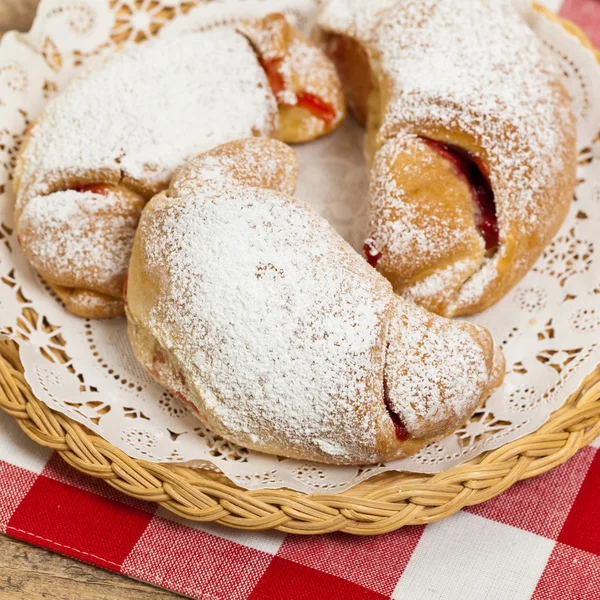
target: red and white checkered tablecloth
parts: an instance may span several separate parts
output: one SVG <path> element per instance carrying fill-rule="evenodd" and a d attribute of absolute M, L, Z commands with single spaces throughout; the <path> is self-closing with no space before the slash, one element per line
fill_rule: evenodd
<path fill-rule="evenodd" d="M 600 599 L 600 441 L 584 449 L 564 465 L 544 475 L 518 484 L 488 503 L 462 511 L 449 519 L 424 527 L 410 527 L 384 536 L 361 538 L 340 534 L 312 537 L 287 536 L 277 532 L 240 532 L 209 524 L 196 524 L 178 519 L 153 504 L 133 500 L 112 490 L 106 483 L 78 474 L 55 454 L 30 442 L 10 417 L 0 413 L 0 531 L 18 539 L 202 600 L 383 600 L 389 598 L 408 600 L 493 600 Z M 600 47 L 600 0 L 565 0 L 560 13 L 580 24 Z"/>
<path fill-rule="evenodd" d="M 240 532 L 215 525 L 184 522 L 151 504 L 133 500 L 113 490 L 104 482 L 79 474 L 54 454 L 29 441 L 10 418 L 1 416 L 0 427 L 0 531 L 33 544 L 200 599 L 213 600 L 383 600 L 391 597 L 406 600 L 496 599 L 501 600 L 600 599 L 600 452 L 594 447 L 584 448 L 566 464 L 544 475 L 518 484 L 493 500 L 426 527 L 409 527 L 387 535 L 364 538 L 341 534 L 310 537 L 290 536 L 276 532 Z"/>

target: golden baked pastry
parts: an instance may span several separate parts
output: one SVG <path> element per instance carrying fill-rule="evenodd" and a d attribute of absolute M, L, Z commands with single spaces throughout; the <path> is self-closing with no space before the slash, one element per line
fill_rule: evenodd
<path fill-rule="evenodd" d="M 280 124 L 277 139 L 289 143 L 298 143 L 308 141 L 327 133 L 339 125 L 343 119 L 346 111 L 344 98 L 335 67 L 322 51 L 311 41 L 290 25 L 281 14 L 271 14 L 263 19 L 246 21 L 238 27 L 239 31 L 248 38 L 260 58 L 260 62 L 267 75 L 270 85 L 278 103 Z"/>
<path fill-rule="evenodd" d="M 575 118 L 557 66 L 509 0 L 324 0 L 319 20 L 327 51 L 337 65 L 352 110 L 357 118 L 368 125 L 366 151 L 371 167 L 370 233 L 364 248 L 368 261 L 389 279 L 396 291 L 445 317 L 479 312 L 498 301 L 526 274 L 558 229 L 568 211 L 576 183 Z"/>
<path fill-rule="evenodd" d="M 137 358 L 153 377 L 190 406 L 208 428 L 232 442 L 263 452 L 336 464 L 369 464 L 408 455 L 459 427 L 501 382 L 505 371 L 503 355 L 485 328 L 439 317 L 394 294 L 391 285 L 342 239 L 322 217 L 292 197 L 298 168 L 294 152 L 278 141 L 256 138 L 229 143 L 194 159 L 177 171 L 168 190 L 155 196 L 144 209 L 136 235 L 127 283 L 126 304 L 129 336 Z"/>
<path fill-rule="evenodd" d="M 238 31 L 223 29 L 152 41 L 119 52 L 83 78 L 73 81 L 61 95 L 51 101 L 28 133 L 20 151 L 15 175 L 17 232 L 26 258 L 75 314 L 90 318 L 109 317 L 123 314 L 122 288 L 137 222 L 147 200 L 167 186 L 175 168 L 191 157 L 225 142 L 251 136 L 274 136 L 286 141 L 305 141 L 329 132 L 340 124 L 346 112 L 343 95 L 335 69 L 323 53 L 293 29 L 280 14 L 245 23 Z M 286 76 L 281 86 L 272 78 L 277 65 Z"/>

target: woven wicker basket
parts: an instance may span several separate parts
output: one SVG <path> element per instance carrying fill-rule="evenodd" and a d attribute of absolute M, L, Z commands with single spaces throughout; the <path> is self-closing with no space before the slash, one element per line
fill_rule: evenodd
<path fill-rule="evenodd" d="M 435 475 L 422 475 L 390 472 L 379 475 L 343 493 L 308 495 L 286 490 L 243 490 L 221 475 L 206 471 L 171 465 L 161 465 L 131 458 L 78 423 L 52 410 L 35 398 L 25 379 L 16 344 L 10 341 L 0 341 L 0 408 L 14 418 L 29 437 L 40 445 L 56 450 L 66 462 L 83 473 L 103 479 L 110 485 L 129 496 L 159 503 L 169 511 L 195 521 L 216 522 L 231 527 L 250 530 L 275 529 L 289 533 L 319 534 L 337 531 L 365 535 L 385 533 L 408 525 L 427 524 L 449 516 L 466 506 L 482 503 L 496 496 L 517 482 L 543 473 L 565 462 L 578 450 L 600 435 L 600 366 L 586 378 L 580 389 L 565 402 L 538 431 L 480 456 L 462 465 Z M 542 7 L 535 6 L 550 18 L 558 20 L 568 32 L 578 37 L 585 46 L 593 48 L 582 31 L 573 24 L 560 19 Z M 32 310 L 28 316 L 34 323 L 36 315 Z"/>

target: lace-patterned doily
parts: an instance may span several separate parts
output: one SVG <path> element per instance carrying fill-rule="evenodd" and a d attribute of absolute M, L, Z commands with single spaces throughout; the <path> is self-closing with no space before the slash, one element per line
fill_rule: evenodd
<path fill-rule="evenodd" d="M 537 429 L 600 361 L 600 188 L 600 71 L 591 52 L 559 26 L 536 13 L 529 16 L 532 25 L 562 65 L 579 114 L 579 187 L 568 221 L 530 274 L 501 303 L 473 319 L 489 328 L 506 352 L 508 370 L 505 384 L 461 430 L 412 457 L 365 469 L 325 466 L 264 455 L 235 446 L 211 433 L 179 402 L 150 380 L 135 360 L 128 343 L 124 320 L 93 322 L 71 316 L 27 264 L 14 237 L 12 175 L 16 153 L 25 129 L 47 101 L 86 65 L 113 51 L 120 44 L 142 40 L 153 35 L 168 36 L 230 23 L 235 19 L 275 11 L 286 12 L 300 27 L 309 28 L 317 0 L 43 0 L 30 34 L 7 33 L 0 46 L 0 326 L 7 335 L 19 339 L 25 375 L 35 395 L 48 405 L 90 428 L 134 458 L 218 468 L 236 483 L 245 488 L 285 487 L 311 493 L 340 491 L 384 470 L 406 470 L 433 474 Z M 364 238 L 367 192 L 367 176 L 362 155 L 362 130 L 350 120 L 336 134 L 298 148 L 302 176 L 297 195 L 315 206 L 358 250 Z"/>

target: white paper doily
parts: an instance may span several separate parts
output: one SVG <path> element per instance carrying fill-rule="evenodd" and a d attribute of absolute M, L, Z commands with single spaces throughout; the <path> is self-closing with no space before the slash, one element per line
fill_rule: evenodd
<path fill-rule="evenodd" d="M 235 19 L 279 10 L 288 13 L 299 26 L 309 27 L 317 0 L 42 0 L 36 21 L 29 35 L 7 33 L 0 46 L 0 327 L 10 336 L 20 335 L 25 376 L 36 396 L 53 408 L 86 425 L 132 457 L 161 462 L 217 467 L 237 484 L 247 488 L 286 487 L 310 493 L 341 491 L 378 472 L 395 469 L 431 473 L 441 471 L 539 428 L 553 410 L 558 408 L 600 361 L 600 155 L 600 70 L 592 53 L 559 26 L 532 12 L 531 25 L 563 65 L 566 81 L 574 97 L 579 118 L 579 187 L 567 222 L 531 273 L 500 303 L 473 320 L 488 327 L 505 349 L 508 367 L 505 385 L 463 429 L 409 458 L 365 469 L 326 466 L 300 461 L 284 460 L 239 448 L 211 434 L 183 405 L 150 380 L 137 364 L 128 344 L 124 320 L 90 322 L 70 315 L 26 263 L 13 233 L 13 196 L 11 179 L 16 153 L 24 131 L 47 101 L 82 68 L 122 42 L 129 43 L 151 34 L 166 36 L 228 23 Z M 329 137 L 296 148 L 300 157 L 301 177 L 297 195 L 315 206 L 358 250 L 362 246 L 367 197 L 367 176 L 362 153 L 362 130 L 350 119 L 339 131 Z M 33 308 L 39 316 L 34 328 L 23 318 L 23 310 Z M 52 352 L 62 350 L 71 358 L 67 364 L 59 364 Z"/>

